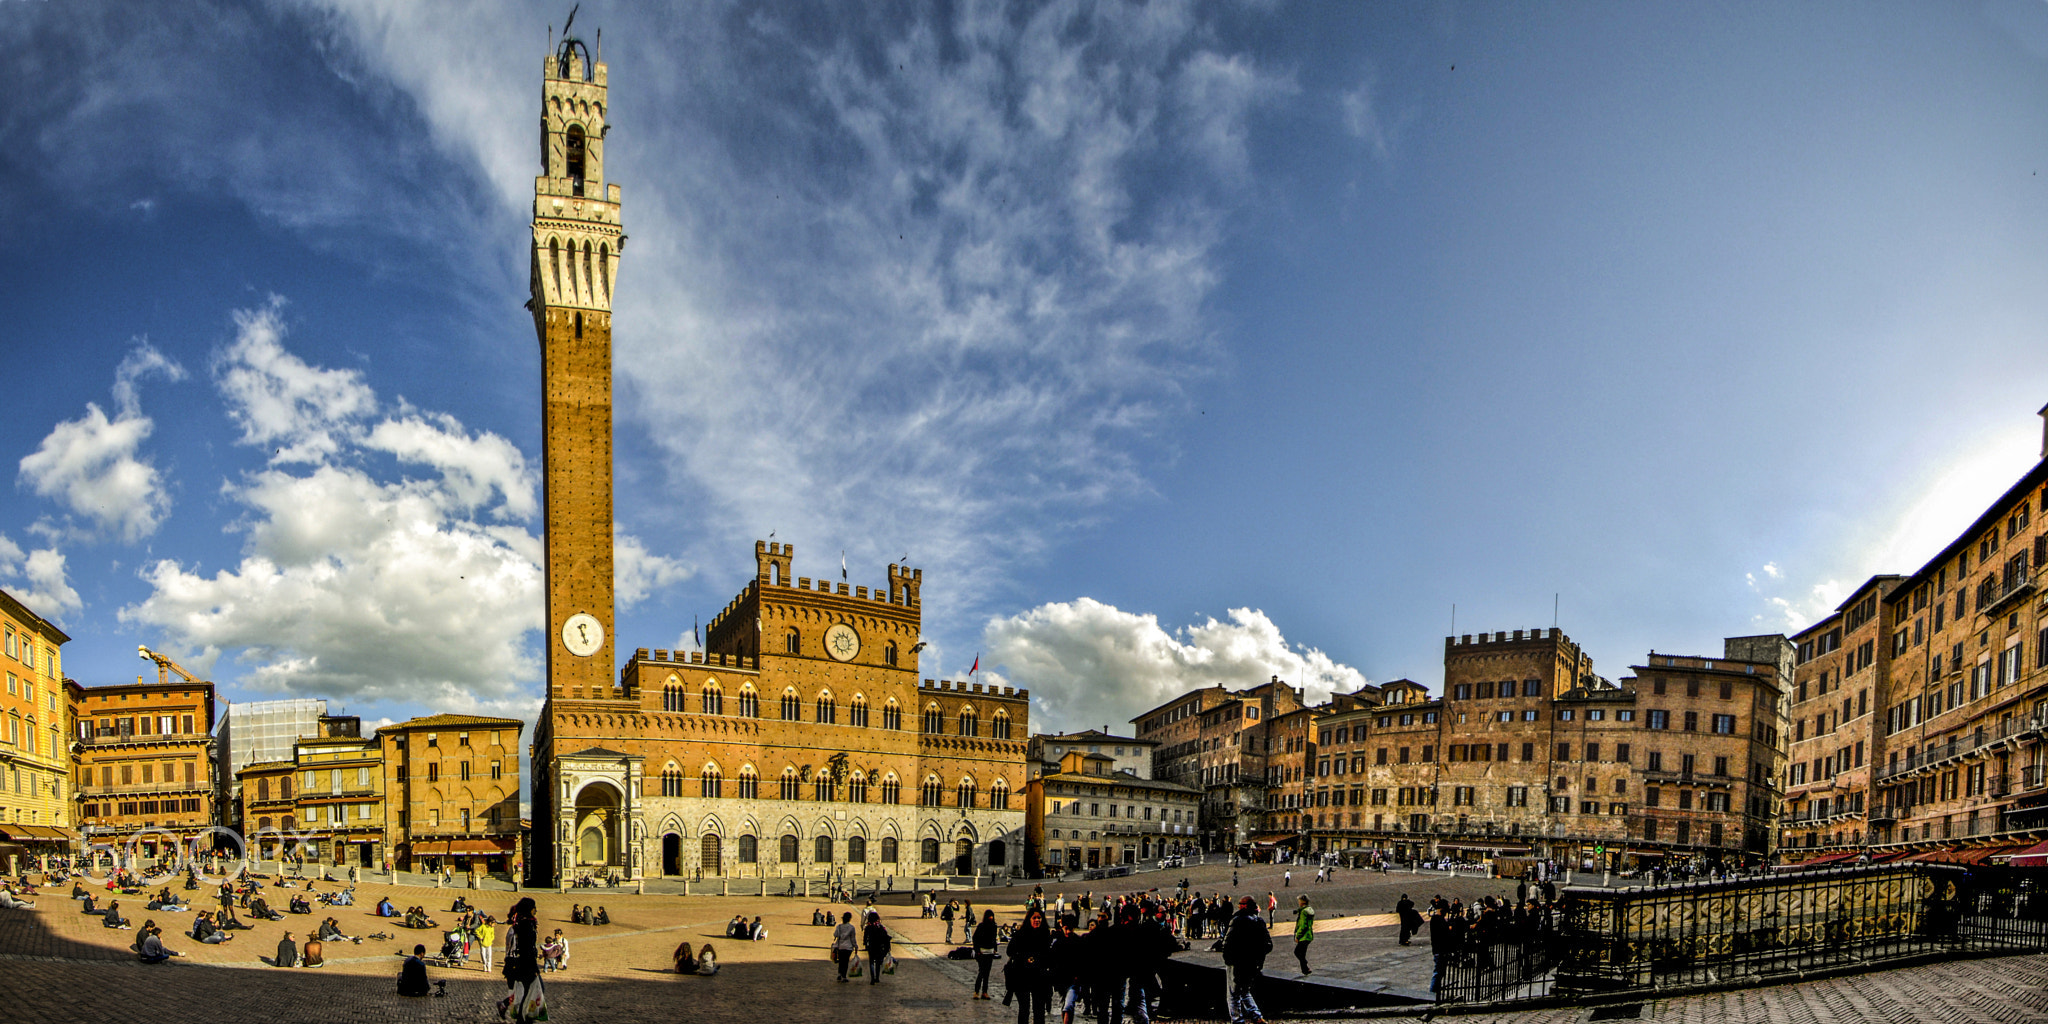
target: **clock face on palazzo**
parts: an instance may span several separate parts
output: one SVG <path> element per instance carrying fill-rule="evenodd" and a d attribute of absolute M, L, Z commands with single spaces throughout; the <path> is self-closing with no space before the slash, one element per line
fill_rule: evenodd
<path fill-rule="evenodd" d="M 604 631 L 601 623 L 588 613 L 577 613 L 564 622 L 561 637 L 563 645 L 570 653 L 579 657 L 587 657 L 600 650 L 604 641 Z"/>
<path fill-rule="evenodd" d="M 849 661 L 857 655 L 860 647 L 859 635 L 849 626 L 844 623 L 835 623 L 826 630 L 824 637 L 825 649 L 831 657 L 842 662 Z"/>

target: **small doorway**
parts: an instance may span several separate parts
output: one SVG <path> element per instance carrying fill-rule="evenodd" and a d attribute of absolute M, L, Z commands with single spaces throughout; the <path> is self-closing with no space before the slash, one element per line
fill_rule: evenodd
<path fill-rule="evenodd" d="M 720 837 L 716 834 L 707 832 L 702 838 L 700 846 L 700 873 L 706 876 L 722 876 L 722 846 Z"/>
<path fill-rule="evenodd" d="M 368 868 L 374 866 L 373 855 L 373 843 L 362 843 L 357 845 L 359 867 Z"/>
<path fill-rule="evenodd" d="M 668 833 L 662 837 L 661 871 L 664 876 L 674 876 L 683 874 L 681 862 L 681 837 L 674 833 Z"/>
<path fill-rule="evenodd" d="M 968 875 L 973 874 L 973 844 L 971 840 L 961 839 L 956 842 L 955 875 Z"/>

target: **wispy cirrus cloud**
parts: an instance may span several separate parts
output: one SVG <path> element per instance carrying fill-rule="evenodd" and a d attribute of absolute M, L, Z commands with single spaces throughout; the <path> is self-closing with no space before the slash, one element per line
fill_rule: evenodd
<path fill-rule="evenodd" d="M 1095 510 L 1146 491 L 1141 463 L 1189 382 L 1218 365 L 1203 316 L 1226 218 L 1250 173 L 1246 128 L 1261 106 L 1292 93 L 1291 82 L 1221 44 L 1192 4 L 977 5 L 898 17 L 860 8 L 731 11 L 699 6 L 605 41 L 613 101 L 606 174 L 624 186 L 629 234 L 614 327 L 622 417 L 638 424 L 673 490 L 702 510 L 688 538 L 695 561 L 729 565 L 742 542 L 769 531 L 878 561 L 904 550 L 933 571 L 934 607 L 972 605 Z M 552 7 L 494 15 L 470 29 L 476 7 L 367 2 L 307 5 L 331 14 L 338 44 L 415 99 L 440 148 L 475 160 L 510 216 L 523 218 L 531 190 L 531 125 L 541 33 Z"/>

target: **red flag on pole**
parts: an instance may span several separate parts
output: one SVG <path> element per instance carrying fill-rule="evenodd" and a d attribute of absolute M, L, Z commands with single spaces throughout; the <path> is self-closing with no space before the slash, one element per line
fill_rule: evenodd
<path fill-rule="evenodd" d="M 971 675 L 978 671 L 978 652 L 969 673 Z"/>

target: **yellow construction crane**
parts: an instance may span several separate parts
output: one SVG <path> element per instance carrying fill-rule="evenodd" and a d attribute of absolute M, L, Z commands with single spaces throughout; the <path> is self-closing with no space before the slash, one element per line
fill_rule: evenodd
<path fill-rule="evenodd" d="M 152 661 L 158 666 L 160 685 L 168 685 L 168 674 L 174 671 L 189 683 L 200 684 L 205 682 L 195 677 L 169 657 L 154 651 L 142 645 L 138 645 L 138 651 L 141 658 Z"/>

